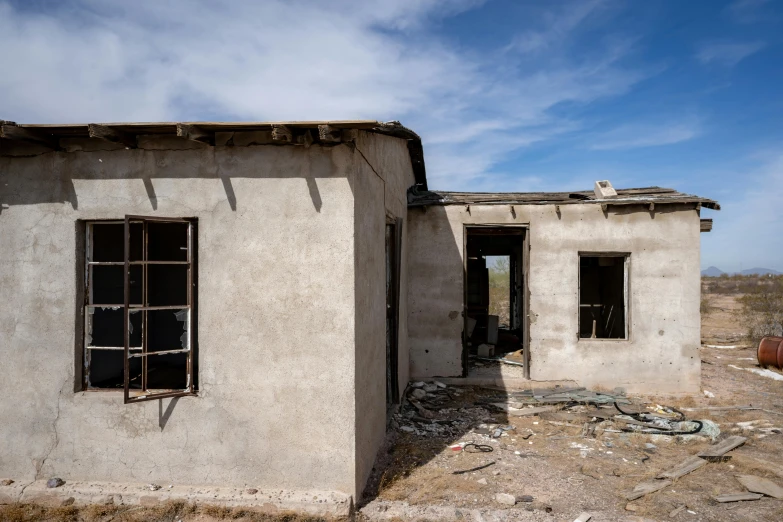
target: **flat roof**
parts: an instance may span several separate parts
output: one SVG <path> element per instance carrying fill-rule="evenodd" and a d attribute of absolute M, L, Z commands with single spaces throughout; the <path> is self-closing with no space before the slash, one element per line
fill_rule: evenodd
<path fill-rule="evenodd" d="M 272 131 L 273 140 L 269 143 L 298 145 L 316 143 L 331 144 L 340 143 L 339 131 L 334 139 L 331 132 L 354 129 L 406 139 L 416 183 L 426 188 L 427 184 L 421 137 L 397 121 L 383 122 L 372 120 L 285 121 L 281 122 L 131 122 L 99 123 L 39 124 L 18 124 L 12 121 L 0 120 L 0 155 L 5 144 L 15 142 L 33 143 L 46 147 L 43 152 L 63 150 L 59 140 L 77 138 L 105 140 L 123 144 L 130 148 L 135 148 L 137 137 L 143 135 L 174 136 L 201 142 L 210 145 L 216 145 L 216 133 Z M 276 131 L 282 131 L 282 139 L 276 139 Z"/>
<path fill-rule="evenodd" d="M 461 204 L 490 205 L 505 205 L 588 204 L 618 205 L 694 203 L 710 209 L 721 210 L 717 201 L 689 194 L 679 192 L 674 189 L 658 187 L 616 189 L 617 198 L 597 199 L 594 191 L 560 192 L 498 193 L 462 192 L 414 190 L 408 192 L 408 206 L 449 205 Z"/>

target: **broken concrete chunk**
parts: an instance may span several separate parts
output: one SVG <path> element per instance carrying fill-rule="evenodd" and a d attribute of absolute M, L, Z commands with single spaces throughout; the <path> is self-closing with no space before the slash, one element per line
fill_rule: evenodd
<path fill-rule="evenodd" d="M 477 481 L 477 483 L 484 485 L 487 485 L 488 483 L 486 478 L 482 478 Z"/>
<path fill-rule="evenodd" d="M 434 384 L 439 388 L 443 389 L 447 388 L 447 385 L 441 382 L 437 381 L 433 381 L 433 385 Z"/>
<path fill-rule="evenodd" d="M 50 478 L 47 482 L 47 487 L 50 488 L 56 488 L 61 486 L 65 484 L 65 480 L 64 482 L 61 478 L 53 477 L 55 478 Z"/>
<path fill-rule="evenodd" d="M 584 512 L 583 512 L 573 521 L 576 522 L 587 522 L 592 519 L 592 515 L 588 513 Z"/>
<path fill-rule="evenodd" d="M 421 381 L 417 381 L 419 382 L 414 382 L 409 385 L 413 388 L 420 388 L 424 387 L 426 383 Z"/>
<path fill-rule="evenodd" d="M 422 399 L 427 396 L 426 395 L 426 391 L 420 388 L 416 388 L 411 391 L 410 395 L 415 398 L 418 399 Z"/>
<path fill-rule="evenodd" d="M 477 353 L 479 357 L 490 357 L 494 356 L 494 346 L 487 344 L 480 344 L 477 349 Z"/>
<path fill-rule="evenodd" d="M 513 495 L 505 493 L 499 493 L 495 495 L 495 499 L 498 503 L 510 506 L 514 506 L 516 503 L 516 497 Z"/>
<path fill-rule="evenodd" d="M 430 393 L 437 391 L 439 388 L 434 384 L 425 384 L 425 386 L 423 388 L 424 391 Z"/>
<path fill-rule="evenodd" d="M 756 493 L 760 493 L 774 498 L 783 500 L 783 488 L 768 479 L 751 475 L 737 475 L 736 478 L 741 484 L 751 492 Z"/>
<path fill-rule="evenodd" d="M 413 427 L 407 426 L 402 426 L 401 425 L 400 430 L 408 433 L 412 433 L 416 431 Z"/>

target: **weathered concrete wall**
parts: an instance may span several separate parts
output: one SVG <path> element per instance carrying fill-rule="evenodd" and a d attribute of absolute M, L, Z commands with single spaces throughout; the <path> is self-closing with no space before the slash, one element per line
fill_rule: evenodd
<path fill-rule="evenodd" d="M 387 218 L 402 217 L 404 228 L 407 212 L 406 189 L 415 183 L 406 142 L 398 139 L 361 132 L 356 142 L 356 173 L 354 182 L 356 245 L 355 267 L 356 281 L 356 383 L 357 389 L 356 412 L 356 463 L 357 487 L 363 487 L 371 471 L 378 449 L 384 440 L 386 425 L 386 278 L 385 229 Z M 404 290 L 407 274 L 405 251 L 405 234 L 403 233 L 401 276 L 400 319 L 398 326 L 398 346 L 399 386 L 402 391 L 408 383 L 407 312 Z"/>
<path fill-rule="evenodd" d="M 699 248 L 699 218 L 696 210 L 671 206 L 656 209 L 653 215 L 642 206 L 604 213 L 599 205 L 562 205 L 560 217 L 553 206 L 515 206 L 516 218 L 507 205 L 471 205 L 469 213 L 464 205 L 410 210 L 410 240 L 409 339 L 412 377 L 460 376 L 463 297 L 463 248 L 465 224 L 528 224 L 531 237 L 530 266 L 531 378 L 537 380 L 573 379 L 585 386 L 623 387 L 632 392 L 665 392 L 678 393 L 698 391 L 700 385 Z M 630 252 L 629 340 L 577 340 L 579 252 Z"/>
<path fill-rule="evenodd" d="M 219 485 L 298 490 L 332 490 L 355 495 L 363 485 L 357 478 L 357 420 L 356 385 L 357 354 L 364 348 L 357 340 L 354 192 L 359 173 L 356 152 L 344 144 L 332 148 L 277 146 L 199 148 L 195 150 L 125 150 L 47 154 L 28 158 L 0 158 L 0 350 L 0 456 L 0 475 L 26 479 L 57 475 L 70 479 Z M 82 341 L 76 329 L 81 313 L 76 219 L 120 219 L 126 214 L 198 217 L 199 221 L 199 397 L 123 405 L 121 392 L 74 392 L 81 362 L 75 352 Z"/>

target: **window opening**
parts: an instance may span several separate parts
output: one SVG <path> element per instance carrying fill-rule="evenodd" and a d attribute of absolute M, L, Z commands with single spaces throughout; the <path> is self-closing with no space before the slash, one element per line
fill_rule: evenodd
<path fill-rule="evenodd" d="M 125 221 L 99 221 L 86 223 L 85 383 L 86 389 L 124 389 L 126 402 L 191 394 L 194 390 L 193 337 L 192 318 L 195 295 L 194 263 L 195 251 L 193 247 L 195 220 L 127 216 Z"/>
<path fill-rule="evenodd" d="M 612 255 L 580 254 L 579 279 L 579 337 L 601 339 L 627 339 L 627 255 Z"/>

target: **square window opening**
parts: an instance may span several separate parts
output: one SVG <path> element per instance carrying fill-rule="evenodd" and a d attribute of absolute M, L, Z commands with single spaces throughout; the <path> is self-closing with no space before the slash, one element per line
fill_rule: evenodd
<path fill-rule="evenodd" d="M 596 339 L 628 339 L 628 255 L 579 254 L 579 338 Z"/>

